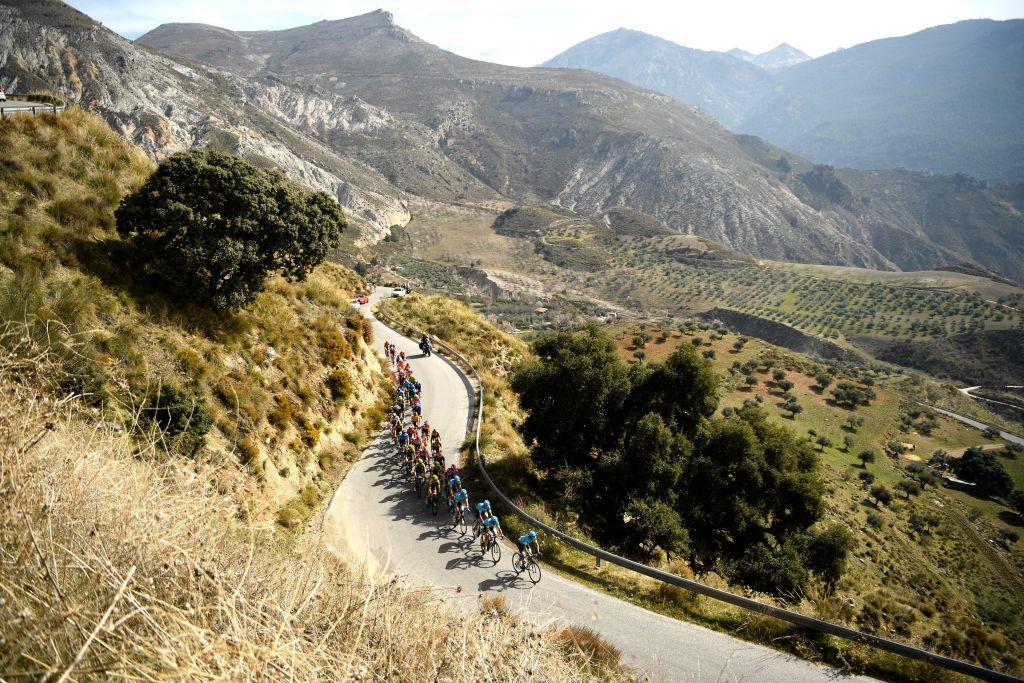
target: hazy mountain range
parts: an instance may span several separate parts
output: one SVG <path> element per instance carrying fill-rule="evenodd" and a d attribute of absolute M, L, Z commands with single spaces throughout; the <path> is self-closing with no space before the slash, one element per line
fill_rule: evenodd
<path fill-rule="evenodd" d="M 157 158 L 175 149 L 211 144 L 265 163 L 277 163 L 293 178 L 337 195 L 368 241 L 380 239 L 389 225 L 409 220 L 405 200 L 414 195 L 452 203 L 483 203 L 498 199 L 521 203 L 547 203 L 586 217 L 622 205 L 656 217 L 671 230 L 704 235 L 758 257 L 894 269 L 917 269 L 971 261 L 1024 281 L 1023 199 L 1010 189 L 989 189 L 962 177 L 935 177 L 899 171 L 867 172 L 820 167 L 754 137 L 734 134 L 699 109 L 603 75 L 585 71 L 501 66 L 462 58 L 420 40 L 382 12 L 279 31 L 239 32 L 198 24 L 164 25 L 131 43 L 56 0 L 0 3 L 0 79 L 15 90 L 46 86 L 95 111 Z M 764 70 L 729 56 L 744 68 Z"/>
<path fill-rule="evenodd" d="M 547 62 L 547 66 L 582 68 L 609 74 L 701 107 L 734 130 L 757 135 L 819 162 L 861 168 L 909 168 L 944 173 L 964 172 L 989 180 L 1024 181 L 1024 133 L 1019 123 L 1024 119 L 1024 21 L 971 20 L 928 29 L 908 36 L 872 41 L 811 60 L 786 45 L 756 57 L 738 50 L 722 53 L 697 51 L 640 32 L 621 30 L 596 36 L 573 47 Z"/>

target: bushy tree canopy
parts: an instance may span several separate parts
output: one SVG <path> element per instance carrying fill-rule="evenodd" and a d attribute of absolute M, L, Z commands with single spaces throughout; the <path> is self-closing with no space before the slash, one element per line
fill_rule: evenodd
<path fill-rule="evenodd" d="M 247 304 L 261 291 L 269 274 L 279 272 L 289 279 L 303 280 L 339 242 L 346 220 L 339 204 L 325 192 L 312 192 L 286 180 L 280 171 L 261 169 L 234 155 L 205 149 L 174 154 L 162 162 L 142 187 L 124 198 L 115 215 L 119 233 L 134 243 L 136 256 L 147 271 L 165 283 L 172 295 L 225 309 Z"/>
<path fill-rule="evenodd" d="M 800 565 L 800 557 L 811 548 L 806 535 L 823 513 L 823 488 L 817 474 L 817 454 L 809 444 L 770 422 L 760 407 L 745 407 L 733 412 L 729 419 L 715 419 L 719 381 L 710 364 L 691 345 L 680 345 L 665 361 L 627 365 L 619 359 L 613 340 L 595 326 L 576 332 L 561 332 L 541 337 L 535 344 L 538 360 L 521 365 L 511 382 L 528 414 L 521 429 L 537 464 L 570 490 L 567 502 L 580 512 L 581 520 L 599 541 L 627 554 L 651 556 L 659 548 L 670 554 L 685 552 L 697 570 L 721 569 L 757 588 L 782 594 L 797 593 L 809 575 Z M 829 582 L 846 557 L 841 547 L 826 564 L 827 551 L 819 543 L 816 573 Z"/>
<path fill-rule="evenodd" d="M 1006 497 L 1013 491 L 1013 482 L 1003 466 L 992 452 L 984 451 L 978 448 L 969 448 L 961 458 L 952 460 L 952 467 L 958 477 L 976 484 L 978 492 L 985 496 L 993 496 Z"/>

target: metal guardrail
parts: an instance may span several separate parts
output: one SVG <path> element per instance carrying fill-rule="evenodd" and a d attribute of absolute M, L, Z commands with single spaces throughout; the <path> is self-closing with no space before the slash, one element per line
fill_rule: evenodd
<path fill-rule="evenodd" d="M 5 119 L 9 113 L 30 113 L 35 116 L 38 113 L 56 113 L 66 109 L 67 105 L 38 104 L 30 105 L 20 105 L 8 106 L 0 104 L 0 120 Z"/>
<path fill-rule="evenodd" d="M 484 403 L 483 398 L 484 385 L 474 366 L 458 351 L 436 337 L 432 336 L 437 347 L 447 352 L 471 371 L 477 382 L 475 442 L 475 451 L 480 472 L 496 497 L 522 519 L 566 544 L 600 559 L 686 590 L 760 614 L 776 618 L 794 625 L 855 642 L 984 680 L 1011 683 L 1022 683 L 1022 679 L 1013 676 L 866 633 L 753 600 L 718 589 L 627 559 L 586 543 L 564 533 L 535 518 L 520 508 L 498 488 L 486 470 L 485 459 L 479 448 Z M 424 332 L 405 322 L 395 320 L 378 312 L 377 317 L 393 328 L 404 327 L 420 335 Z"/>

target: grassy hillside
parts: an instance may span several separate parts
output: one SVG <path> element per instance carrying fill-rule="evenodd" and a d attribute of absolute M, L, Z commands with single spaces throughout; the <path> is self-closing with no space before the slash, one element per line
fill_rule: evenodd
<path fill-rule="evenodd" d="M 324 263 L 302 284 L 276 280 L 250 305 L 233 314 L 216 314 L 162 293 L 133 275 L 124 245 L 114 231 L 113 212 L 123 194 L 142 183 L 152 166 L 97 119 L 73 108 L 60 116 L 14 117 L 0 123 L 0 349 L 0 548 L 0 668 L 6 677 L 242 679 L 350 680 L 376 674 L 397 681 L 429 676 L 460 681 L 523 677 L 522 655 L 532 662 L 526 680 L 624 679 L 615 651 L 584 627 L 535 628 L 510 615 L 500 599 L 482 602 L 480 614 L 441 605 L 430 592 L 347 565 L 328 552 L 314 520 L 323 500 L 383 415 L 378 397 L 387 385 L 369 345 L 370 327 L 348 302 L 364 284 L 352 271 Z"/>
<path fill-rule="evenodd" d="M 183 461 L 161 463 L 139 453 L 159 449 L 96 420 L 86 402 L 57 393 L 65 369 L 38 349 L 31 365 L 0 358 L 0 429 L 6 435 L 0 455 L 0 545 L 0 584 L 5 598 L 0 604 L 0 665 L 6 679 L 70 673 L 72 679 L 140 678 L 144 679 L 351 680 L 380 676 L 389 680 L 416 680 L 425 675 L 451 681 L 476 681 L 486 678 L 538 681 L 625 680 L 627 676 L 589 630 L 569 627 L 536 628 L 511 615 L 500 600 L 484 601 L 478 614 L 439 603 L 431 592 L 339 563 L 315 532 L 286 542 L 272 528 L 242 520 L 215 480 L 195 476 Z M 521 657 L 531 662 L 525 679 Z"/>
<path fill-rule="evenodd" d="M 265 512 L 281 507 L 280 520 L 290 526 L 300 521 L 299 510 L 283 505 L 301 493 L 303 500 L 314 502 L 330 489 L 329 482 L 380 416 L 380 407 L 371 409 L 381 376 L 379 366 L 368 348 L 369 328 L 348 301 L 361 282 L 353 272 L 334 264 L 323 264 L 306 282 L 291 284 L 277 278 L 252 305 L 234 314 L 218 315 L 165 294 L 131 272 L 127 251 L 114 229 L 113 214 L 123 192 L 138 186 L 152 168 L 145 158 L 90 115 L 75 109 L 55 117 L 16 117 L 0 124 L 0 142 L 7 153 L 0 172 L 0 215 L 5 227 L 0 244 L 0 317 L 25 324 L 35 340 L 44 343 L 63 359 L 77 390 L 109 421 L 134 434 L 161 433 L 165 451 L 193 457 L 198 466 L 213 467 L 223 487 L 243 506 L 262 498 L 256 508 Z"/>
<path fill-rule="evenodd" d="M 1014 349 L 1024 346 L 1024 320 L 1019 307 L 1024 290 L 1008 282 L 971 273 L 948 271 L 888 272 L 858 268 L 759 261 L 697 235 L 663 235 L 651 230 L 635 229 L 614 218 L 583 221 L 533 206 L 517 207 L 500 214 L 484 208 L 432 206 L 414 209 L 414 217 L 407 230 L 409 242 L 400 249 L 380 251 L 380 261 L 425 284 L 456 293 L 490 295 L 470 279 L 438 278 L 422 262 L 433 261 L 448 267 L 472 265 L 500 281 L 509 281 L 502 296 L 513 301 L 492 301 L 494 318 L 520 327 L 553 321 L 574 307 L 586 310 L 595 298 L 642 317 L 687 317 L 720 306 L 781 323 L 810 334 L 936 374 L 940 367 L 927 364 L 934 347 L 951 350 L 944 376 L 973 384 L 983 384 L 992 373 L 1004 372 L 1009 383 L 1024 383 L 1024 370 Z M 541 321 L 512 309 L 516 300 L 553 309 Z M 515 280 L 504 276 L 509 270 L 518 274 Z M 988 353 L 976 352 L 983 343 Z"/>
<path fill-rule="evenodd" d="M 720 408 L 728 412 L 752 400 L 765 408 L 773 420 L 815 440 L 823 436 L 829 441 L 818 447 L 828 488 L 828 517 L 856 531 L 857 547 L 849 571 L 838 587 L 847 605 L 836 616 L 867 630 L 888 632 L 959 657 L 1015 666 L 1024 631 L 1019 615 L 1024 612 L 1024 580 L 1019 569 L 1024 559 L 1024 543 L 1017 538 L 1024 522 L 1003 502 L 932 486 L 913 496 L 897 493 L 898 483 L 915 477 L 913 470 L 940 448 L 958 457 L 967 447 L 1000 448 L 1003 442 L 916 405 L 904 391 L 905 377 L 869 371 L 842 370 L 700 322 L 674 328 L 653 325 L 620 328 L 616 336 L 622 357 L 636 363 L 634 353 L 641 350 L 649 361 L 667 357 L 679 344 L 692 344 L 713 360 L 722 379 Z M 869 405 L 853 408 L 836 402 L 831 391 L 843 381 L 873 389 L 877 397 Z M 894 503 L 887 506 L 871 502 L 863 471 L 895 493 Z M 1024 487 L 1024 456 L 1007 453 L 1000 460 L 1019 488 Z M 865 467 L 856 456 L 865 449 L 874 449 L 877 459 Z M 791 394 L 803 410 L 795 415 L 783 406 Z M 892 450 L 894 441 L 910 448 L 903 453 Z M 827 375 L 827 388 L 816 378 Z M 971 636 L 981 627 L 986 633 Z"/>
<path fill-rule="evenodd" d="M 1008 671 L 1019 671 L 1023 633 L 1019 600 L 1024 584 L 1018 568 L 1024 558 L 1024 543 L 1011 537 L 1024 523 L 1003 504 L 932 486 L 917 495 L 900 494 L 896 484 L 915 475 L 911 470 L 938 448 L 957 455 L 969 446 L 993 444 L 979 432 L 922 410 L 910 401 L 910 380 L 904 376 L 835 368 L 759 341 L 740 337 L 705 323 L 694 323 L 683 329 L 653 325 L 614 327 L 623 358 L 635 362 L 636 350 L 652 360 L 666 357 L 678 344 L 691 344 L 699 338 L 701 351 L 710 352 L 723 381 L 720 409 L 730 410 L 748 400 L 762 403 L 774 421 L 802 434 L 828 437 L 832 445 L 819 447 L 827 493 L 827 521 L 841 522 L 854 531 L 856 546 L 835 596 L 827 598 L 812 592 L 788 606 L 806 613 Z M 580 538 L 588 538 L 572 511 L 557 508 L 558 491 L 533 468 L 523 443 L 511 426 L 523 417 L 504 380 L 509 360 L 528 354 L 519 340 L 490 327 L 470 307 L 441 297 L 414 295 L 382 304 L 384 311 L 453 343 L 486 373 L 487 395 L 483 447 L 491 473 L 503 489 L 531 513 Z M 666 587 L 607 564 L 595 569 L 592 558 L 544 538 L 545 560 L 557 570 L 595 587 L 662 612 L 796 651 L 805 656 L 914 680 L 934 680 L 937 672 L 840 641 L 811 640 L 783 625 Z M 830 391 L 819 388 L 816 377 L 831 370 L 831 389 L 843 381 L 875 389 L 876 400 L 855 410 L 835 404 Z M 889 506 L 873 503 L 859 474 L 866 471 L 896 494 Z M 804 408 L 796 417 L 782 407 L 782 391 L 772 373 L 781 370 L 794 386 L 789 390 Z M 1000 458 L 1018 486 L 1024 486 L 1024 471 L 1018 459 Z M 868 447 L 877 450 L 877 460 L 863 468 L 855 455 Z M 901 455 L 886 453 L 889 442 L 910 443 L 914 449 Z M 666 568 L 686 576 L 693 575 L 683 562 L 673 561 Z M 472 491 L 485 486 L 469 469 L 466 474 Z M 707 583 L 728 589 L 723 579 L 713 574 L 702 577 Z M 502 518 L 514 533 L 522 523 L 505 513 Z M 846 427 L 849 416 L 864 419 L 854 428 Z M 649 337 L 640 350 L 633 341 L 641 334 Z M 745 381 L 748 374 L 757 376 L 753 388 Z M 929 394 L 931 386 L 914 388 L 915 392 Z"/>

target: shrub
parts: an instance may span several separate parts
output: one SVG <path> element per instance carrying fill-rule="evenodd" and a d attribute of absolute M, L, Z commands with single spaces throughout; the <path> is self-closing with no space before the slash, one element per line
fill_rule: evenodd
<path fill-rule="evenodd" d="M 351 377 L 344 369 L 335 369 L 328 373 L 325 383 L 330 392 L 333 399 L 337 401 L 345 401 L 351 396 L 353 384 Z"/>
<path fill-rule="evenodd" d="M 268 421 L 274 426 L 281 430 L 285 429 L 295 418 L 300 413 L 302 406 L 281 393 L 274 395 L 275 406 L 268 415 Z"/>
<path fill-rule="evenodd" d="M 163 434 L 163 443 L 187 455 L 192 455 L 205 445 L 205 437 L 213 423 L 213 418 L 209 409 L 202 400 L 172 385 L 163 385 L 156 390 L 144 400 L 141 413 L 143 423 L 157 427 Z"/>
<path fill-rule="evenodd" d="M 220 310 L 241 306 L 255 299 L 272 272 L 281 272 L 289 279 L 303 280 L 325 258 L 330 249 L 337 248 L 346 220 L 339 204 L 325 192 L 311 192 L 286 180 L 280 171 L 257 168 L 242 158 L 209 149 L 180 152 L 165 159 L 139 190 L 126 196 L 115 213 L 119 234 L 131 240 L 140 263 L 180 298 L 194 299 Z"/>
<path fill-rule="evenodd" d="M 568 625 L 560 628 L 555 635 L 555 640 L 564 651 L 571 653 L 575 651 L 582 652 L 589 659 L 595 660 L 611 667 L 618 666 L 621 659 L 621 651 L 603 638 L 594 629 L 584 626 Z"/>
<path fill-rule="evenodd" d="M 350 358 L 352 353 L 351 348 L 343 335 L 336 330 L 330 330 L 320 334 L 320 348 L 323 359 L 326 364 L 333 367 L 337 366 L 346 358 Z"/>
<path fill-rule="evenodd" d="M 246 437 L 238 443 L 237 448 L 240 462 L 244 465 L 247 465 L 254 461 L 259 455 L 259 448 L 255 442 L 251 437 Z"/>

